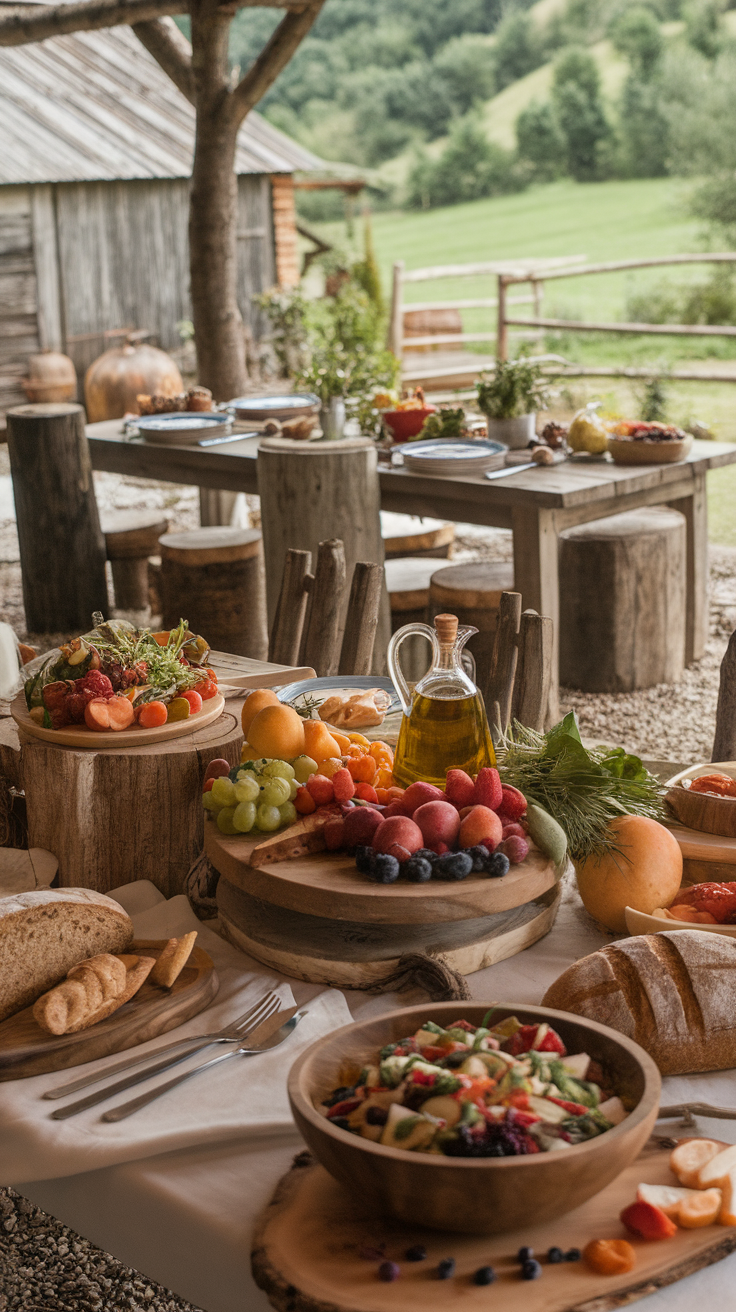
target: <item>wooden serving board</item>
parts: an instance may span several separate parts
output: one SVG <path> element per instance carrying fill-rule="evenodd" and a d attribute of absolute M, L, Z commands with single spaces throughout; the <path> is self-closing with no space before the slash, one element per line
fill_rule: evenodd
<path fill-rule="evenodd" d="M 352 1196 L 306 1153 L 299 1154 L 259 1220 L 253 1241 L 252 1266 L 255 1281 L 280 1312 L 444 1312 L 453 1307 L 485 1312 L 492 1306 L 506 1312 L 613 1312 L 720 1260 L 736 1250 L 736 1228 L 716 1226 L 678 1231 L 671 1240 L 646 1243 L 628 1234 L 618 1219 L 622 1209 L 634 1200 L 639 1183 L 676 1183 L 668 1167 L 669 1153 L 650 1142 L 638 1159 L 610 1185 L 579 1208 L 560 1215 L 559 1220 L 505 1235 L 467 1236 L 411 1227 L 370 1214 L 357 1196 Z M 593 1272 L 584 1261 L 551 1265 L 544 1258 L 550 1246 L 583 1249 L 591 1239 L 628 1239 L 636 1251 L 637 1266 L 628 1274 L 606 1277 Z M 516 1254 L 520 1246 L 529 1245 L 543 1265 L 542 1277 L 533 1282 L 521 1280 Z M 382 1283 L 376 1275 L 380 1260 L 397 1261 L 402 1271 L 394 1283 Z M 493 1265 L 497 1279 L 491 1287 L 475 1286 L 471 1277 L 479 1267 Z M 439 1260 L 453 1256 L 457 1267 L 452 1278 L 441 1282 L 434 1276 Z M 427 1261 L 408 1263 L 403 1259 L 407 1248 L 418 1243 L 426 1246 Z M 560 1213 L 568 1200 L 560 1198 Z"/>
<path fill-rule="evenodd" d="M 34 1020 L 31 1006 L 0 1023 L 0 1082 L 69 1068 L 133 1047 L 172 1029 L 199 1013 L 211 1003 L 219 990 L 219 980 L 210 956 L 195 944 L 189 959 L 171 989 L 161 988 L 146 981 L 131 999 L 105 1020 L 78 1033 L 56 1036 L 45 1033 Z M 158 957 L 167 940 L 135 940 L 126 951 Z"/>
<path fill-rule="evenodd" d="M 225 707 L 225 698 L 219 694 L 203 703 L 202 710 L 184 720 L 169 722 L 157 728 L 145 729 L 136 724 L 125 730 L 115 731 L 98 731 L 76 725 L 56 730 L 44 728 L 32 719 L 27 709 L 24 692 L 20 691 L 10 705 L 11 715 L 23 733 L 56 746 L 97 750 L 108 748 L 141 747 L 184 737 L 208 726 L 218 719 Z"/>

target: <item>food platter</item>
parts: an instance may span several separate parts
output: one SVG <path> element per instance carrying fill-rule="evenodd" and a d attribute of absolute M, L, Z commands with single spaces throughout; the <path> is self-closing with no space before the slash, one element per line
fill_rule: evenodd
<path fill-rule="evenodd" d="M 626 925 L 630 934 L 634 935 L 660 933 L 664 931 L 681 930 L 693 930 L 719 934 L 725 937 L 736 939 L 736 925 L 730 924 L 711 924 L 699 922 L 689 922 L 666 918 L 638 911 L 628 906 L 625 910 Z"/>
<path fill-rule="evenodd" d="M 12 717 L 24 734 L 61 747 L 101 750 L 107 748 L 142 747 L 190 735 L 208 726 L 218 719 L 225 707 L 225 698 L 219 693 L 203 703 L 202 709 L 186 719 L 168 722 L 157 728 L 144 729 L 137 725 L 121 731 L 101 731 L 91 730 L 84 725 L 74 725 L 56 730 L 40 726 L 31 718 L 26 705 L 25 695 L 21 690 L 11 702 L 10 711 Z"/>
<path fill-rule="evenodd" d="M 686 785 L 691 781 L 704 775 L 723 774 L 736 779 L 736 762 L 727 762 L 693 766 L 670 779 L 667 784 L 666 801 L 679 822 L 695 830 L 732 839 L 736 838 L 736 797 L 727 797 L 701 792 L 694 792 Z"/>
<path fill-rule="evenodd" d="M 682 462 L 686 459 L 692 448 L 693 437 L 688 433 L 684 438 L 665 440 L 641 439 L 634 440 L 608 437 L 608 451 L 615 463 L 627 465 L 650 465 Z"/>
<path fill-rule="evenodd" d="M 316 395 L 309 393 L 286 394 L 235 398 L 230 402 L 228 407 L 238 419 L 250 421 L 266 421 L 270 419 L 283 420 L 295 419 L 319 411 L 320 401 Z"/>
<path fill-rule="evenodd" d="M 455 474 L 478 472 L 501 468 L 504 464 L 507 449 L 500 443 L 488 440 L 436 439 L 424 441 L 418 441 L 403 449 L 404 467 L 416 473 Z"/>
<path fill-rule="evenodd" d="M 232 418 L 229 414 L 213 413 L 174 412 L 160 415 L 142 417 L 136 421 L 136 427 L 144 441 L 157 444 L 194 445 L 203 439 L 229 435 L 232 429 Z"/>

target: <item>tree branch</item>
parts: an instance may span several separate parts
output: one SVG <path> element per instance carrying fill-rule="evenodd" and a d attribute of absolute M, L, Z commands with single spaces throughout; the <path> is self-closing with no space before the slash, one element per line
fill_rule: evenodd
<path fill-rule="evenodd" d="M 232 93 L 230 107 L 237 123 L 241 122 L 252 108 L 260 101 L 294 53 L 317 19 L 325 0 L 311 0 L 300 12 L 292 11 L 285 16 L 258 57 Z"/>
<path fill-rule="evenodd" d="M 22 4 L 10 7 L 0 4 L 0 47 L 16 46 L 83 30 L 96 30 L 119 25 L 134 25 L 155 20 L 160 17 L 189 12 L 189 0 L 72 0 L 72 3 L 50 4 Z M 304 0 L 229 0 L 233 9 L 258 6 L 298 11 L 300 17 Z"/>
<path fill-rule="evenodd" d="M 190 44 L 170 17 L 164 17 L 159 19 L 133 24 L 132 29 L 139 40 L 154 58 L 182 93 L 190 102 L 194 103 L 195 97 Z"/>

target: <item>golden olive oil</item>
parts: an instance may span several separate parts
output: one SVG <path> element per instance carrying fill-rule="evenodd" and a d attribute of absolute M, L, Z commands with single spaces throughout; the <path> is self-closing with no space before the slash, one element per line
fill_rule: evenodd
<path fill-rule="evenodd" d="M 435 695 L 429 696 L 415 692 L 409 716 L 403 715 L 392 774 L 397 785 L 404 787 L 420 779 L 444 789 L 446 772 L 449 768 L 461 768 L 473 777 L 485 766 L 495 766 L 495 756 L 481 694 L 458 696 L 441 696 L 441 690 L 432 689 Z"/>

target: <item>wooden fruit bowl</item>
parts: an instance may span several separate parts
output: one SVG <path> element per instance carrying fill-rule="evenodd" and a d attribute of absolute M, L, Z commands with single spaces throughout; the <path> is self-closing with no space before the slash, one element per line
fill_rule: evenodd
<path fill-rule="evenodd" d="M 679 822 L 692 829 L 729 838 L 736 838 L 736 798 L 723 797 L 695 792 L 684 786 L 684 780 L 691 780 L 703 775 L 722 773 L 736 779 L 736 763 L 730 762 L 694 766 L 669 780 L 666 801 Z"/>
<path fill-rule="evenodd" d="M 691 452 L 693 437 L 689 434 L 683 439 L 658 440 L 646 439 L 635 440 L 610 437 L 608 441 L 608 450 L 615 463 L 630 465 L 641 465 L 683 462 Z"/>
<path fill-rule="evenodd" d="M 508 1158 L 465 1159 L 409 1152 L 375 1143 L 335 1127 L 315 1108 L 339 1083 L 340 1064 L 352 1060 L 362 1065 L 378 1048 L 415 1032 L 424 1019 L 445 1025 L 461 1017 L 479 1025 L 490 1004 L 454 1002 L 421 1004 L 347 1026 L 311 1045 L 292 1067 L 287 1087 L 296 1124 L 314 1154 L 331 1175 L 377 1212 L 386 1213 L 406 1223 L 468 1234 L 501 1233 L 547 1221 L 581 1205 L 615 1179 L 637 1156 L 651 1134 L 658 1112 L 662 1079 L 653 1061 L 637 1044 L 600 1024 L 548 1008 L 505 1003 L 495 1009 L 494 1022 L 515 1014 L 523 1023 L 548 1022 L 559 1032 L 570 1052 L 586 1052 L 610 1073 L 612 1086 L 631 1110 L 623 1123 L 598 1137 L 563 1151 Z"/>

